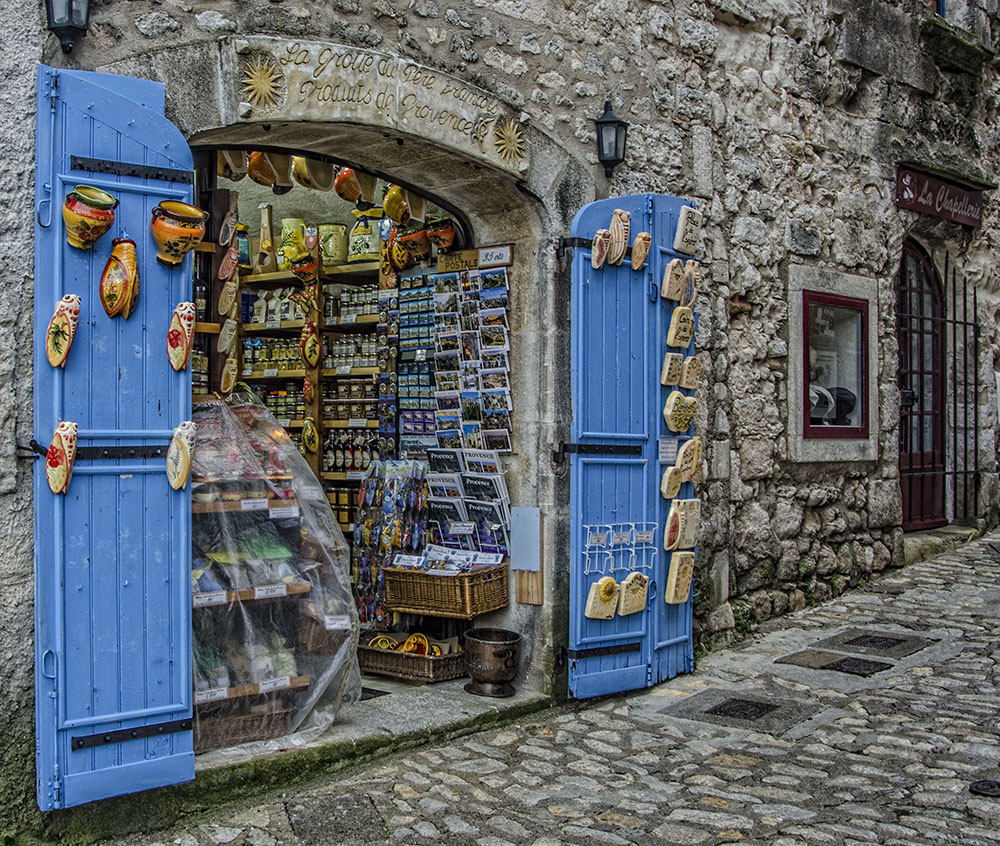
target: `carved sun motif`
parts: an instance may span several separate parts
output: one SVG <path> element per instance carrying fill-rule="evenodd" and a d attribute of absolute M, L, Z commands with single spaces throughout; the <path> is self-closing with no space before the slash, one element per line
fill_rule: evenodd
<path fill-rule="evenodd" d="M 263 59 L 258 56 L 253 58 L 245 68 L 242 84 L 244 94 L 253 105 L 258 106 L 270 107 L 276 103 L 278 98 L 282 76 L 280 72 L 269 59 Z"/>
<path fill-rule="evenodd" d="M 520 122 L 510 117 L 502 117 L 495 123 L 494 140 L 496 151 L 506 164 L 514 164 L 524 157 L 525 151 L 524 131 Z"/>

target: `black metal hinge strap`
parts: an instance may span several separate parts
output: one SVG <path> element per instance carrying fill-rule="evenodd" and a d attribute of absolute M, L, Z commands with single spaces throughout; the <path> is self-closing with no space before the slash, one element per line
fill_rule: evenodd
<path fill-rule="evenodd" d="M 106 745 L 110 744 L 192 730 L 194 721 L 190 718 L 184 719 L 89 735 L 72 737 L 72 749 L 76 750 Z"/>
<path fill-rule="evenodd" d="M 573 443 L 561 443 L 558 450 L 554 451 L 552 459 L 554 463 L 562 463 L 565 454 L 619 455 L 642 456 L 642 445 Z"/>
<path fill-rule="evenodd" d="M 162 167 L 102 160 L 74 155 L 71 159 L 71 169 L 122 176 L 153 179 L 159 181 L 176 182 L 194 184 L 194 172 L 185 170 Z"/>
<path fill-rule="evenodd" d="M 591 249 L 593 244 L 593 240 L 577 237 L 569 237 L 571 238 L 560 237 L 558 241 L 557 250 L 557 257 L 562 258 L 570 249 Z M 631 249 L 628 249 L 622 260 L 622 264 L 631 259 Z"/>
<path fill-rule="evenodd" d="M 641 648 L 641 644 L 637 642 L 600 647 L 576 650 L 572 649 L 567 650 L 568 658 L 576 660 L 588 658 L 639 652 Z"/>
<path fill-rule="evenodd" d="M 96 460 L 111 460 L 129 458 L 135 459 L 156 458 L 165 458 L 168 450 L 168 445 L 136 445 L 132 446 L 106 446 L 78 447 L 75 456 L 75 460 L 91 461 Z M 40 456 L 46 456 L 48 448 L 33 438 L 29 447 L 20 447 Z"/>

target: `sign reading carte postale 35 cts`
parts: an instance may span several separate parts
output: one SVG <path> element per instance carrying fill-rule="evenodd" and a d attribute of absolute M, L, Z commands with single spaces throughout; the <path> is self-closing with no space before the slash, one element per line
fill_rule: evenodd
<path fill-rule="evenodd" d="M 451 76 L 394 55 L 342 45 L 264 37 L 231 40 L 232 65 L 238 72 L 237 84 L 230 90 L 235 102 L 250 104 L 249 115 L 245 106 L 238 111 L 246 119 L 256 121 L 296 120 L 331 122 L 349 122 L 387 127 L 437 141 L 467 155 L 471 154 L 515 174 L 523 175 L 528 170 L 529 154 L 524 126 L 505 104 L 490 93 Z"/>

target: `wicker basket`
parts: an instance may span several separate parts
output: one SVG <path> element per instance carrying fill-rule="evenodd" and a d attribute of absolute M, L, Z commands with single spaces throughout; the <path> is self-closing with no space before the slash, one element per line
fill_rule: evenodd
<path fill-rule="evenodd" d="M 213 716 L 200 718 L 195 721 L 194 736 L 194 751 L 198 753 L 217 748 L 237 745 L 256 740 L 266 740 L 282 736 L 288 731 L 289 719 L 293 709 L 286 709 L 263 714 L 249 714 L 234 716 Z"/>
<path fill-rule="evenodd" d="M 359 646 L 358 651 L 359 666 L 362 672 L 383 675 L 417 682 L 436 682 L 457 678 L 466 675 L 464 656 L 461 652 L 443 656 L 429 656 L 375 648 L 367 646 Z"/>
<path fill-rule="evenodd" d="M 424 572 L 393 568 L 384 569 L 387 608 L 394 611 L 433 616 L 470 619 L 478 615 L 506 607 L 509 603 L 507 564 L 502 564 L 472 573 L 449 576 L 428 574 Z"/>
<path fill-rule="evenodd" d="M 299 618 L 298 636 L 300 645 L 305 652 L 317 655 L 335 655 L 351 637 L 353 632 L 343 629 L 327 630 L 322 621 L 303 613 Z"/>

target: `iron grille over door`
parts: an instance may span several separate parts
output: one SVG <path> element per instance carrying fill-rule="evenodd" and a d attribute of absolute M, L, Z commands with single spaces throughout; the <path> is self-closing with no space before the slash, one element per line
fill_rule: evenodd
<path fill-rule="evenodd" d="M 971 291 L 971 320 L 969 290 L 945 256 L 946 290 L 927 254 L 915 242 L 906 241 L 897 282 L 897 335 L 899 351 L 898 381 L 900 396 L 899 463 L 904 531 L 941 527 L 947 523 L 946 503 L 950 488 L 954 519 L 967 519 L 976 514 L 979 486 L 978 455 L 978 379 L 979 327 L 976 317 L 978 300 L 976 290 Z M 949 345 L 952 352 L 949 361 L 946 354 Z M 950 299 L 950 317 L 946 305 Z"/>

